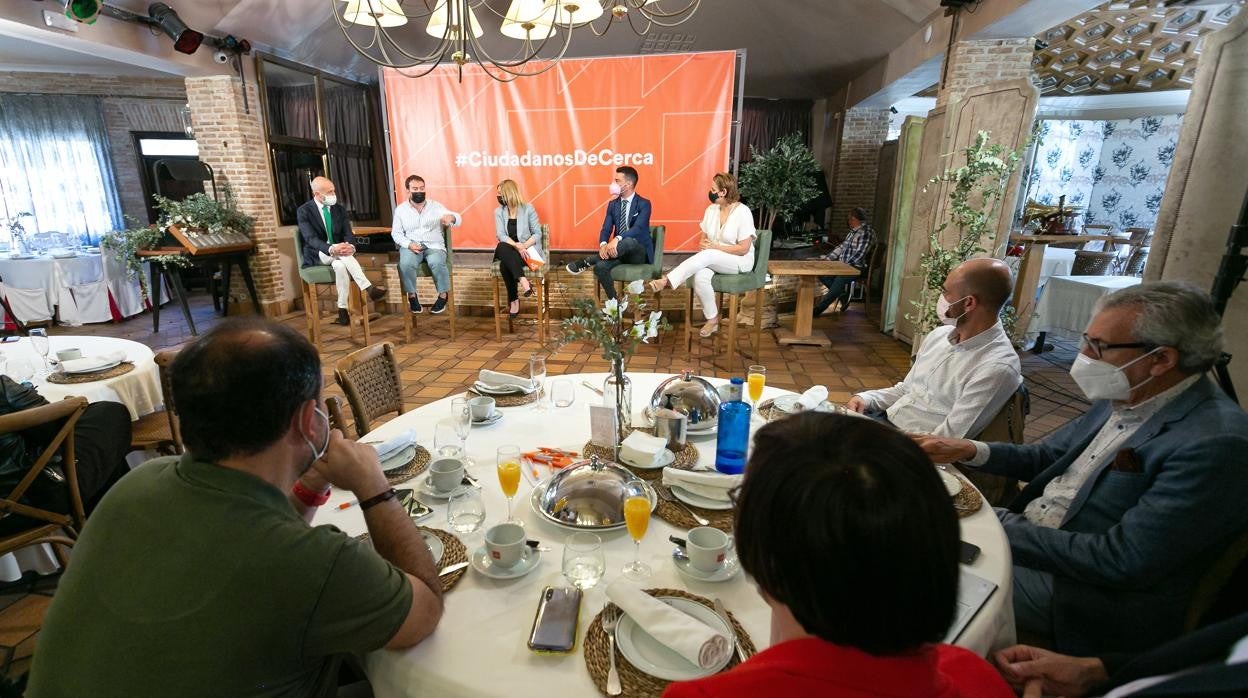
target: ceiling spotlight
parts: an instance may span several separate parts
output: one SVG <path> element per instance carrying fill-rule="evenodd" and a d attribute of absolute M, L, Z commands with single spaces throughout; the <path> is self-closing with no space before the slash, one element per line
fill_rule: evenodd
<path fill-rule="evenodd" d="M 148 13 L 152 23 L 166 33 L 174 42 L 175 50 L 187 54 L 193 54 L 200 46 L 204 38 L 202 33 L 188 28 L 175 11 L 165 3 L 156 2 L 149 5 Z"/>

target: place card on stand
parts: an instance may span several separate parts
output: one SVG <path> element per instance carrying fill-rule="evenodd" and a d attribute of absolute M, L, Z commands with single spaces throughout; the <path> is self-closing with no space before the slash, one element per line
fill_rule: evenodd
<path fill-rule="evenodd" d="M 613 449 L 618 442 L 618 430 L 617 411 L 615 407 L 591 405 L 590 409 L 591 429 L 591 443 L 604 448 Z"/>

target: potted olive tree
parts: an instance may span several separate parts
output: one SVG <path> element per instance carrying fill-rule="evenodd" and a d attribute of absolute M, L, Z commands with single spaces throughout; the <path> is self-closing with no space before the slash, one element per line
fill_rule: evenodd
<path fill-rule="evenodd" d="M 759 228 L 773 229 L 777 218 L 791 219 L 796 212 L 818 195 L 817 178 L 820 168 L 811 151 L 799 133 L 793 133 L 780 138 L 772 148 L 760 153 L 751 145 L 752 160 L 740 167 L 740 188 L 742 195 L 755 209 Z"/>

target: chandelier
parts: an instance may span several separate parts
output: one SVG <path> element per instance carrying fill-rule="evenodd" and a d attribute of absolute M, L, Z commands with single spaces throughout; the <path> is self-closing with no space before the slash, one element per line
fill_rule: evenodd
<path fill-rule="evenodd" d="M 380 66 L 392 68 L 409 77 L 425 76 L 440 64 L 450 62 L 457 64 L 461 83 L 464 65 L 472 61 L 480 65 L 488 76 L 505 83 L 520 77 L 537 75 L 551 69 L 566 54 L 575 31 L 584 36 L 584 27 L 601 37 L 617 24 L 627 24 L 638 37 L 648 34 L 653 27 L 673 27 L 682 24 L 696 12 L 702 0 L 511 0 L 506 14 L 499 13 L 485 0 L 330 0 L 334 17 L 347 41 L 365 58 Z M 504 37 L 519 42 L 512 56 L 492 56 L 479 41 L 485 34 L 477 14 L 493 22 L 491 16 L 499 20 L 498 32 Z M 424 25 L 424 33 L 436 40 L 431 51 L 414 48 L 416 43 L 430 44 L 407 24 Z M 664 8 L 663 4 L 685 2 L 682 8 Z"/>

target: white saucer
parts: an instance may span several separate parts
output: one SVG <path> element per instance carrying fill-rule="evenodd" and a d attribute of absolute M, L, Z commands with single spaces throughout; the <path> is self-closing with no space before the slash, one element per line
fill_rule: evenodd
<path fill-rule="evenodd" d="M 474 427 L 481 427 L 490 426 L 502 419 L 503 414 L 497 411 L 488 418 L 483 420 L 472 420 L 471 425 Z"/>
<path fill-rule="evenodd" d="M 646 470 L 653 469 L 660 469 L 672 464 L 675 460 L 675 454 L 665 448 L 659 458 L 658 462 L 652 465 L 642 465 L 626 461 L 621 456 L 621 462 L 626 465 L 633 468 Z"/>
<path fill-rule="evenodd" d="M 526 545 L 520 560 L 513 567 L 502 567 L 489 561 L 487 550 L 483 547 L 479 548 L 472 553 L 470 560 L 473 569 L 486 577 L 505 580 L 518 578 L 527 574 L 537 567 L 541 559 L 541 552 Z"/>
<path fill-rule="evenodd" d="M 670 488 L 674 496 L 684 503 L 704 509 L 718 511 L 731 510 L 733 507 L 732 503 L 708 498 L 701 495 L 696 494 L 684 489 L 678 485 L 672 485 Z"/>
<path fill-rule="evenodd" d="M 426 545 L 429 549 L 431 553 L 435 567 L 440 565 L 440 562 L 444 554 L 444 545 L 439 537 L 427 531 L 422 530 L 421 533 Z"/>
<path fill-rule="evenodd" d="M 384 471 L 388 471 L 405 466 L 415 457 L 417 448 L 414 443 L 400 449 L 386 459 L 381 461 L 381 467 Z"/>
<path fill-rule="evenodd" d="M 122 361 L 118 360 L 88 369 L 84 370 L 66 370 L 62 369 L 64 373 L 72 375 L 81 375 L 101 372 L 118 366 Z"/>
<path fill-rule="evenodd" d="M 438 500 L 448 500 L 453 496 L 469 491 L 472 487 L 461 482 L 460 486 L 451 492 L 440 492 L 434 489 L 429 479 L 428 474 L 426 477 L 422 478 L 418 487 L 418 492 Z"/>
<path fill-rule="evenodd" d="M 696 439 L 714 436 L 717 434 L 717 425 L 710 428 L 710 429 L 695 431 L 691 429 L 687 430 L 686 435 L 688 439 Z"/>
<path fill-rule="evenodd" d="M 726 581 L 735 577 L 741 569 L 738 559 L 735 554 L 726 558 L 723 566 L 715 572 L 709 573 L 696 569 L 687 558 L 678 558 L 673 555 L 673 561 L 677 570 L 682 576 L 695 581 L 714 583 Z"/>
<path fill-rule="evenodd" d="M 646 632 L 628 615 L 622 615 L 616 629 L 617 641 L 620 652 L 632 665 L 647 674 L 658 678 L 673 681 L 696 679 L 718 673 L 731 660 L 732 652 L 725 652 L 723 661 L 716 666 L 705 669 L 695 665 L 669 648 L 661 644 Z M 729 638 L 734 637 L 734 632 L 718 614 L 697 602 L 684 598 L 659 596 L 660 600 L 676 609 L 693 617 Z"/>

